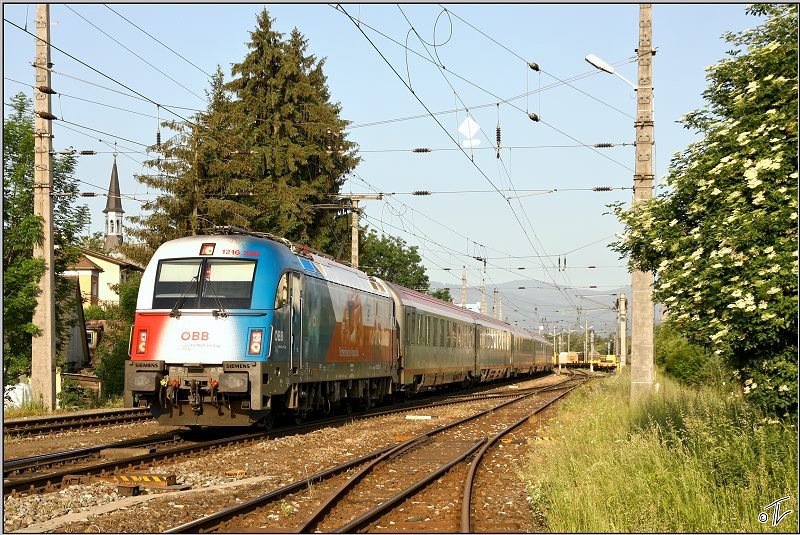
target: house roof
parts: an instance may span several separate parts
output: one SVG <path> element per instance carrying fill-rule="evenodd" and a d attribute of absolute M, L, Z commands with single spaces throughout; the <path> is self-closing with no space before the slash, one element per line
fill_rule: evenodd
<path fill-rule="evenodd" d="M 119 265 L 119 266 L 134 269 L 140 271 L 144 271 L 143 267 L 135 263 L 119 258 L 114 257 L 84 248 L 80 248 L 81 253 L 90 259 L 93 258 L 99 259 L 104 261 Z"/>
<path fill-rule="evenodd" d="M 76 270 L 90 270 L 94 271 L 103 272 L 104 270 L 99 266 L 82 254 L 79 258 L 76 264 L 70 267 Z"/>

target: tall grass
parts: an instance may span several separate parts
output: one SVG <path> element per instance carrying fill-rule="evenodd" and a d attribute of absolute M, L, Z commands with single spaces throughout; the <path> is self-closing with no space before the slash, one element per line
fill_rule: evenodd
<path fill-rule="evenodd" d="M 798 476 L 797 427 L 764 419 L 734 393 L 708 389 L 688 389 L 663 379 L 659 393 L 636 408 L 629 407 L 629 373 L 596 381 L 572 395 L 537 440 L 523 470 L 537 519 L 553 532 L 796 532 L 798 527 Z M 790 499 L 780 504 L 781 513 L 792 510 L 777 526 L 772 526 L 773 509 L 764 510 L 770 503 L 787 495 Z M 766 524 L 758 520 L 762 511 L 769 515 Z"/>

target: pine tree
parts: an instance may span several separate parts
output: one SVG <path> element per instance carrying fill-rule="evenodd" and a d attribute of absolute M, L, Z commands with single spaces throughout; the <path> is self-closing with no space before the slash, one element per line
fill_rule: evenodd
<path fill-rule="evenodd" d="M 159 245 L 168 240 L 191 235 L 211 233 L 216 225 L 249 226 L 249 222 L 256 214 L 254 209 L 237 201 L 243 195 L 249 195 L 250 182 L 235 179 L 231 176 L 241 164 L 241 155 L 246 152 L 237 148 L 231 122 L 232 116 L 227 110 L 230 100 L 223 86 L 223 74 L 219 65 L 211 80 L 211 88 L 206 92 L 209 102 L 208 109 L 185 121 L 165 121 L 160 125 L 177 133 L 157 146 L 149 147 L 159 156 L 146 162 L 156 173 L 136 176 L 137 180 L 162 192 L 156 199 L 143 205 L 144 215 L 130 217 L 131 223 L 139 226 L 128 229 L 130 235 L 141 240 L 141 244 L 130 244 L 120 248 L 130 259 L 145 264 Z"/>
<path fill-rule="evenodd" d="M 160 156 L 148 163 L 157 173 L 138 177 L 141 182 L 164 193 L 142 207 L 149 212 L 130 221 L 140 227 L 130 229 L 128 233 L 144 242 L 142 246 L 123 246 L 122 250 L 132 259 L 145 263 L 158 246 L 166 240 L 193 234 L 210 233 L 215 225 L 230 225 L 276 234 L 334 254 L 347 227 L 345 215 L 315 205 L 330 204 L 342 185 L 345 174 L 355 167 L 359 158 L 349 153 L 355 146 L 341 134 L 347 123 L 339 117 L 341 106 L 331 102 L 323 70 L 324 62 L 307 53 L 307 42 L 296 28 L 287 40 L 272 28 L 273 21 L 265 10 L 258 16 L 245 59 L 232 67 L 233 79 L 225 85 L 220 68 L 212 77 L 208 109 L 186 121 L 165 121 L 162 126 L 177 133 L 155 148 Z"/>
<path fill-rule="evenodd" d="M 313 205 L 331 203 L 331 195 L 337 194 L 346 174 L 358 163 L 358 158 L 348 153 L 354 145 L 345 140 L 342 133 L 347 123 L 339 117 L 341 107 L 331 102 L 323 70 L 324 62 L 307 53 L 307 41 L 296 28 L 287 40 L 272 28 L 273 22 L 265 8 L 258 16 L 256 29 L 252 32 L 247 56 L 232 68 L 234 79 L 226 85 L 234 97 L 229 108 L 234 115 L 241 146 L 251 154 L 246 174 L 238 177 L 250 181 L 254 196 L 240 201 L 257 209 L 259 215 L 251 221 L 250 229 L 270 232 L 325 250 L 333 246 L 335 212 L 317 208 Z"/>

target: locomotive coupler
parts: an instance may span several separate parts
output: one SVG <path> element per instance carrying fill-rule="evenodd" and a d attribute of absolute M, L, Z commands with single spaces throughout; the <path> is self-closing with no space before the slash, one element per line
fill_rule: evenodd
<path fill-rule="evenodd" d="M 189 397 L 190 405 L 192 409 L 195 414 L 200 414 L 201 410 L 202 401 L 202 397 L 199 391 L 199 385 L 196 380 L 192 379 L 190 382 L 190 392 Z"/>

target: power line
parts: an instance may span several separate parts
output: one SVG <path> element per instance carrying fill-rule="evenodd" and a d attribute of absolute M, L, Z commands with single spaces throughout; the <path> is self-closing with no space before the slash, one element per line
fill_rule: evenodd
<path fill-rule="evenodd" d="M 460 20 L 482 35 L 496 44 L 514 56 L 523 61 L 526 65 L 530 65 L 530 62 L 498 41 L 464 19 L 452 11 L 440 5 L 440 7 Z M 633 119 L 635 119 L 635 117 L 592 95 L 555 76 L 544 69 L 540 69 L 541 72 L 553 78 L 562 84 L 566 85 L 592 99 L 616 111 Z"/>
<path fill-rule="evenodd" d="M 173 53 L 210 78 L 213 76 L 208 73 L 186 58 L 152 35 L 112 8 L 106 4 L 103 4 L 105 7 L 136 28 L 149 37 L 154 40 Z"/>
<path fill-rule="evenodd" d="M 423 44 L 424 47 L 431 60 L 435 65 L 446 82 L 462 105 L 466 107 L 466 105 L 444 72 L 443 67 L 439 62 L 434 60 L 429 51 L 425 42 L 421 37 L 414 26 L 408 18 L 402 8 L 398 4 L 398 8 L 413 32 Z M 534 252 L 537 252 L 536 248 L 533 243 L 518 217 L 510 202 L 510 197 L 504 196 L 505 199 L 514 216 L 517 220 Z M 520 200 L 518 201 L 523 214 L 534 237 L 544 252 L 543 245 L 538 237 L 527 213 Z M 500 163 L 513 189 L 513 181 L 505 165 L 505 162 L 501 159 Z M 558 286 L 555 279 L 546 267 L 542 264 L 548 276 L 558 288 Z M 574 303 L 568 294 L 562 291 L 562 294 L 569 302 Z M 500 159 L 499 142 L 499 122 L 498 124 L 498 136 L 497 155 Z M 492 142 L 484 131 L 483 133 L 491 146 Z M 565 279 L 569 282 L 569 276 L 564 274 Z M 499 111 L 499 102 L 497 105 Z M 467 109 L 467 113 L 469 117 L 469 112 Z M 471 160 L 475 166 L 474 160 Z M 553 269 L 556 269 L 553 264 Z"/>
<path fill-rule="evenodd" d="M 111 143 L 100 138 L 97 138 L 79 130 L 70 127 L 63 124 L 59 125 L 61 127 L 74 132 L 96 140 L 107 145 L 108 146 L 116 149 L 116 145 L 112 145 Z M 135 163 L 143 167 L 144 163 L 137 160 L 130 156 L 127 151 L 118 152 Z M 128 147 L 120 146 L 121 148 L 126 149 L 131 153 L 135 153 L 144 155 L 148 154 L 141 151 L 136 151 L 132 150 Z M 116 150 L 113 152 L 117 152 Z"/>
<path fill-rule="evenodd" d="M 166 110 L 188 124 L 195 124 L 184 117 L 175 112 L 167 106 L 162 105 L 114 78 L 104 73 L 98 69 L 81 60 L 60 48 L 30 32 L 4 17 L 3 20 L 13 26 L 39 40 L 48 44 L 51 48 L 56 50 L 104 77 L 153 104 Z"/>
<path fill-rule="evenodd" d="M 400 152 L 421 153 L 426 153 L 446 151 L 456 151 L 460 149 L 453 147 L 444 147 L 438 148 L 418 147 L 416 148 L 390 149 L 367 149 L 359 148 L 359 153 L 396 153 Z M 513 149 L 517 150 L 524 149 L 542 149 L 565 148 L 583 148 L 587 146 L 583 144 L 576 144 L 574 145 L 526 145 L 512 146 L 506 145 L 501 147 L 501 150 L 506 149 Z M 598 143 L 593 146 L 600 148 L 608 148 L 629 146 L 633 146 L 633 143 Z M 488 146 L 486 147 L 473 147 L 472 150 L 496 150 L 495 146 Z"/>
<path fill-rule="evenodd" d="M 107 191 L 107 188 L 102 187 L 76 178 L 76 181 L 85 185 L 92 187 L 101 191 Z M 146 201 L 130 196 L 126 195 L 120 193 L 118 198 L 122 199 L 126 199 L 134 201 L 141 203 L 145 203 Z M 112 194 L 111 198 L 116 198 L 118 197 Z M 103 194 L 101 195 L 109 197 L 109 194 Z"/>
<path fill-rule="evenodd" d="M 176 84 L 198 98 L 207 102 L 207 99 L 199 95 L 174 78 L 151 63 L 146 59 L 138 54 L 87 19 L 68 5 L 64 3 L 64 6 L 93 27 L 132 54 Z"/>
<path fill-rule="evenodd" d="M 434 61 L 435 65 L 462 105 L 466 107 L 466 105 L 458 94 L 458 93 L 444 73 L 443 66 L 438 62 Z M 534 237 L 544 252 L 544 248 L 535 231 L 528 215 L 520 201 L 520 207 Z M 411 28 L 423 44 L 425 44 L 421 37 L 400 6 L 398 7 Z M 512 188 L 514 188 L 513 181 L 505 165 L 505 163 L 501 158 L 500 162 Z M 511 205 L 510 201 L 511 197 L 504 196 L 512 212 L 522 228 L 522 224 Z M 536 253 L 536 248 L 527 233 L 527 231 L 523 228 L 525 234 L 528 241 Z M 543 263 L 544 270 L 558 288 L 557 283 Z M 500 159 L 499 138 L 499 122 L 498 124 L 498 136 L 497 155 Z M 484 135 L 489 142 L 492 146 L 492 142 L 484 131 Z M 562 294 L 566 297 L 568 301 L 572 302 L 571 298 L 565 293 Z M 426 48 L 426 51 L 430 57 L 430 53 Z M 498 105 L 497 103 L 499 113 L 499 102 Z"/>
<path fill-rule="evenodd" d="M 84 83 L 134 99 L 146 102 L 152 102 L 148 99 L 127 93 L 99 84 L 70 75 L 50 68 L 48 69 L 51 73 L 78 81 Z M 201 113 L 206 110 L 182 106 L 167 104 L 160 104 L 161 107 L 167 108 L 171 108 Z"/>
<path fill-rule="evenodd" d="M 387 62 L 398 77 L 405 84 L 419 101 L 419 98 L 407 82 L 398 73 L 363 30 L 362 26 L 366 27 L 398 45 L 415 54 L 426 61 L 433 63 L 441 70 L 441 66 L 435 61 L 424 56 L 402 44 L 362 21 L 356 21 L 340 4 L 336 4 L 335 9 L 344 13 L 379 53 L 383 59 Z M 630 171 L 634 171 L 630 167 L 598 151 L 589 145 L 581 142 L 575 138 L 550 124 L 541 120 L 537 117 L 537 121 L 567 137 L 585 146 L 602 157 L 619 165 Z M 452 71 L 447 71 L 461 80 L 486 93 L 497 99 L 501 102 L 505 103 L 530 117 L 530 114 L 526 111 L 512 103 L 507 99 L 503 99 L 492 92 L 477 84 Z M 425 106 L 426 110 L 430 116 L 436 119 L 435 115 Z"/>
<path fill-rule="evenodd" d="M 597 75 L 599 71 L 595 69 L 568 78 L 562 83 L 555 83 L 508 98 L 502 99 L 500 103 L 508 103 L 547 90 L 555 88 L 570 82 Z M 352 129 L 368 127 L 425 118 L 429 117 L 428 113 L 376 121 L 368 123 L 350 125 L 346 128 Z M 434 112 L 435 115 L 444 115 L 466 111 L 466 108 L 453 108 L 455 109 Z M 496 102 L 482 104 L 469 106 L 473 110 L 496 106 Z M 635 55 L 633 58 L 617 62 L 613 64 L 616 67 L 636 61 Z M 378 31 L 373 29 L 373 30 L 390 40 L 392 39 Z M 625 115 L 632 117 L 628 114 Z"/>
<path fill-rule="evenodd" d="M 105 135 L 109 136 L 131 143 L 145 147 L 149 147 L 150 145 L 142 143 L 119 136 L 106 132 L 99 130 L 66 120 L 61 117 L 60 121 L 66 124 L 68 124 L 82 128 Z"/>
<path fill-rule="evenodd" d="M 142 116 L 158 119 L 158 116 L 125 108 L 119 107 L 88 99 L 67 94 L 59 92 L 54 92 L 53 94 L 98 105 Z M 36 89 L 34 85 L 16 80 L 5 76 L 4 79 Z"/>

